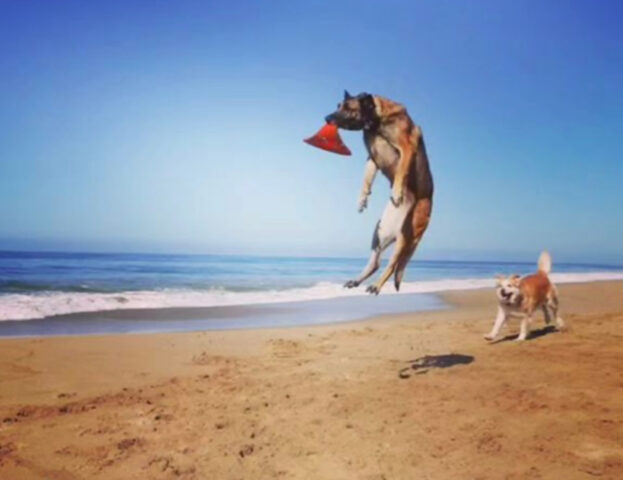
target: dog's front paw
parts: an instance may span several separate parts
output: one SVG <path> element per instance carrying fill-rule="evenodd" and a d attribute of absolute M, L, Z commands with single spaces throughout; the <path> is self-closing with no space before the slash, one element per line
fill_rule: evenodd
<path fill-rule="evenodd" d="M 518 336 L 515 340 L 515 342 L 522 342 L 526 340 L 526 337 Z"/>
<path fill-rule="evenodd" d="M 356 280 L 349 280 L 342 286 L 345 288 L 354 288 L 359 286 L 359 282 Z"/>
<path fill-rule="evenodd" d="M 403 200 L 403 193 L 402 189 L 398 189 L 394 188 L 392 191 L 391 200 L 393 204 L 393 205 L 397 207 L 401 205 Z"/>
<path fill-rule="evenodd" d="M 485 336 L 484 334 L 484 339 L 489 341 L 493 341 L 495 338 L 495 336 L 491 334 L 486 334 Z"/>
<path fill-rule="evenodd" d="M 371 294 L 378 295 L 379 293 L 379 288 L 375 285 L 369 285 L 365 291 Z"/>

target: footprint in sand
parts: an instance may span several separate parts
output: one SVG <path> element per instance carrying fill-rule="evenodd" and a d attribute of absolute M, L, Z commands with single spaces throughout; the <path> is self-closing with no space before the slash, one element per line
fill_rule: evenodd
<path fill-rule="evenodd" d="M 192 363 L 195 365 L 225 365 L 229 364 L 233 362 L 233 360 L 222 356 L 216 355 L 212 355 L 204 351 L 201 353 L 192 357 Z"/>
<path fill-rule="evenodd" d="M 270 340 L 269 343 L 272 348 L 272 353 L 274 357 L 281 358 L 290 358 L 298 356 L 304 352 L 305 347 L 299 342 L 293 340 L 279 339 L 274 340 Z"/>
<path fill-rule="evenodd" d="M 277 358 L 291 358 L 300 356 L 308 352 L 317 352 L 323 354 L 328 354 L 335 350 L 336 345 L 324 342 L 324 339 L 321 339 L 321 343 L 317 345 L 311 346 L 295 340 L 277 339 L 268 342 L 272 349 L 272 355 Z"/>

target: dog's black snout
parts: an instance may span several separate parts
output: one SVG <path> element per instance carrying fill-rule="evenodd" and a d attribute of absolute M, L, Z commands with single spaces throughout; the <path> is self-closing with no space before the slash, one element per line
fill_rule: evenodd
<path fill-rule="evenodd" d="M 330 124 L 334 123 L 335 118 L 335 114 L 330 114 L 325 117 L 325 122 Z"/>

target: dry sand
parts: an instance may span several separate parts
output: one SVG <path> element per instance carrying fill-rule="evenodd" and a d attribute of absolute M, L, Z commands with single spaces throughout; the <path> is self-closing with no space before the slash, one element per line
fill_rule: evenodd
<path fill-rule="evenodd" d="M 571 329 L 562 333 L 542 329 L 540 316 L 535 324 L 536 335 L 522 344 L 505 340 L 492 345 L 483 340 L 496 311 L 492 291 L 452 293 L 445 298 L 456 306 L 455 310 L 380 318 L 352 324 L 272 330 L 0 340 L 0 479 L 273 479 L 549 479 L 623 479 L 623 283 L 594 283 L 560 287 L 563 313 Z M 515 322 L 506 333 L 518 331 Z"/>

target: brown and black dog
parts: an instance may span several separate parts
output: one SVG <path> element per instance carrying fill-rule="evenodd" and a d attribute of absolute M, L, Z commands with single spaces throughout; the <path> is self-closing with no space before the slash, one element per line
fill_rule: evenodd
<path fill-rule="evenodd" d="M 433 182 L 421 129 L 413 122 L 404 106 L 382 97 L 365 93 L 354 96 L 345 91 L 343 100 L 336 111 L 326 117 L 326 121 L 346 130 L 362 130 L 368 154 L 364 175 L 364 181 L 359 201 L 359 212 L 365 209 L 373 181 L 378 169 L 386 176 L 392 186 L 392 196 L 375 230 L 372 243 L 372 253 L 369 261 L 359 277 L 346 283 L 347 288 L 356 287 L 379 268 L 381 253 L 395 241 L 396 246 L 388 265 L 376 283 L 368 287 L 367 292 L 378 294 L 389 277 L 394 273 L 394 284 L 398 291 L 406 267 L 429 224 L 432 208 Z"/>

